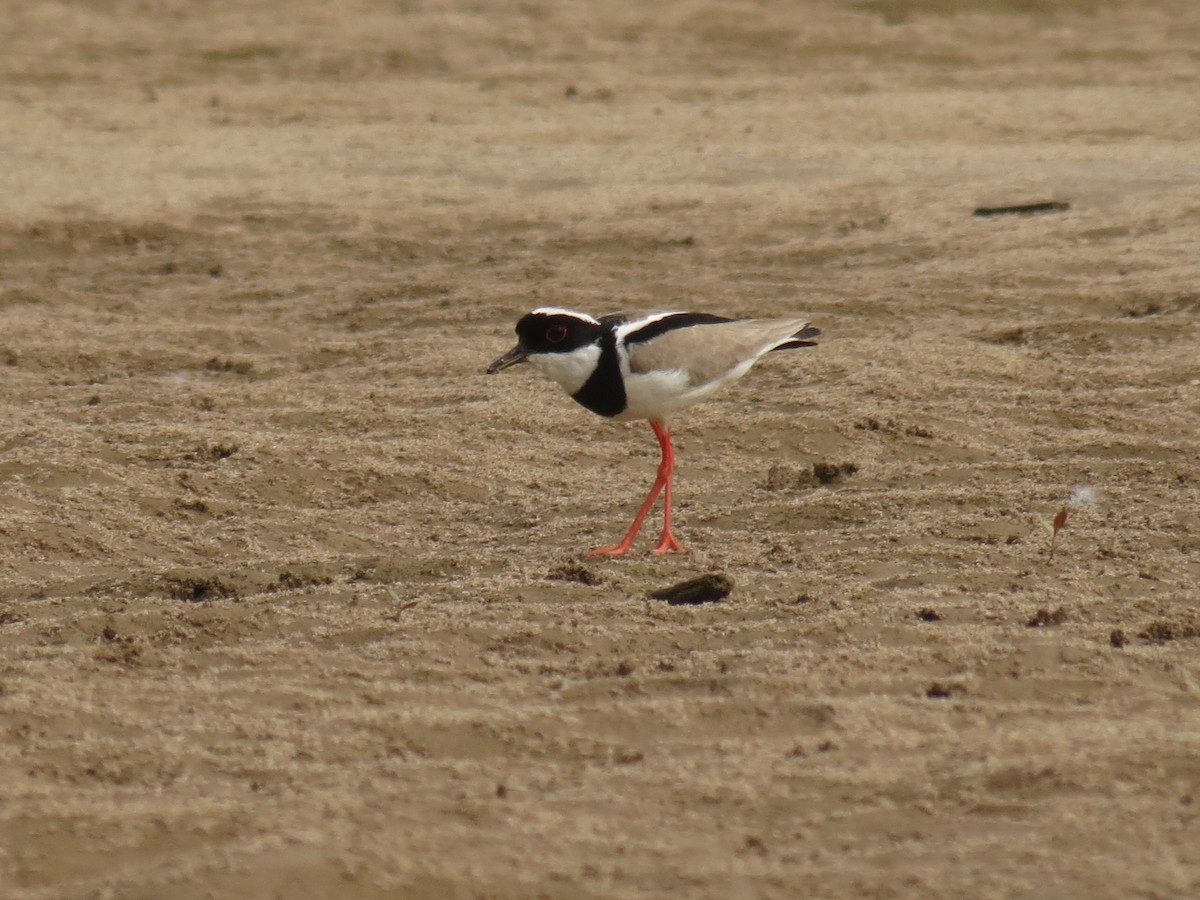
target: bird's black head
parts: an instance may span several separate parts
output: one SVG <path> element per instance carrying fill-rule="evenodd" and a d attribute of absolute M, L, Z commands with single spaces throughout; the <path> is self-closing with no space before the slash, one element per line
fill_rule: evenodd
<path fill-rule="evenodd" d="M 493 374 L 534 356 L 542 356 L 550 354 L 570 354 L 581 349 L 598 343 L 605 327 L 588 314 L 557 308 L 540 308 L 525 315 L 518 322 L 515 329 L 518 339 L 517 346 L 489 366 L 488 373 Z"/>
<path fill-rule="evenodd" d="M 516 326 L 519 343 L 527 353 L 568 353 L 598 341 L 603 327 L 591 316 L 571 311 L 552 309 L 540 309 L 530 313 L 521 318 Z"/>

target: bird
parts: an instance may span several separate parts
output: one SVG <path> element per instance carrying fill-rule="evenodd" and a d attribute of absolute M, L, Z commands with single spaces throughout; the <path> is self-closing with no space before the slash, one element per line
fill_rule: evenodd
<path fill-rule="evenodd" d="M 530 363 L 589 411 L 616 421 L 648 420 L 660 446 L 661 456 L 656 479 L 624 537 L 614 545 L 596 548 L 584 555 L 590 557 L 618 557 L 628 553 L 660 493 L 664 497 L 663 532 L 652 553 L 685 552 L 672 531 L 672 487 L 675 458 L 669 422 L 674 414 L 701 401 L 744 376 L 764 354 L 778 350 L 816 346 L 820 330 L 803 317 L 735 319 L 703 312 L 666 311 L 640 315 L 614 314 L 598 317 L 562 307 L 539 307 L 521 317 L 515 327 L 517 346 L 493 361 L 485 372 L 495 374 L 521 363 Z"/>

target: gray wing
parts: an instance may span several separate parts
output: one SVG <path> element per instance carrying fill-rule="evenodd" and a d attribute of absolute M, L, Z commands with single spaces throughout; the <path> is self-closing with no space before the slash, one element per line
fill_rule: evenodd
<path fill-rule="evenodd" d="M 717 378 L 745 363 L 752 362 L 765 353 L 786 346 L 807 346 L 820 333 L 803 318 L 775 319 L 750 319 L 698 325 L 669 331 L 646 342 L 630 344 L 627 349 L 631 372 L 641 374 L 656 370 L 681 371 L 687 373 L 690 385 L 701 385 Z"/>

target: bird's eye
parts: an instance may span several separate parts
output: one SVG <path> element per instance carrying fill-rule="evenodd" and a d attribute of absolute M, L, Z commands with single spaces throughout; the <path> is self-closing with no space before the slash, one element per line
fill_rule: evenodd
<path fill-rule="evenodd" d="M 566 338 L 568 331 L 567 327 L 562 325 L 559 325 L 548 328 L 545 334 L 546 340 L 550 343 L 555 344 L 560 343 Z"/>

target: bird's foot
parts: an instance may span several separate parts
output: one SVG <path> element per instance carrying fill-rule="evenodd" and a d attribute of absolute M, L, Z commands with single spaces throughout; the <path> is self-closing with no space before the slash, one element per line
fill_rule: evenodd
<path fill-rule="evenodd" d="M 613 558 L 625 555 L 633 545 L 622 543 L 613 546 L 596 548 L 589 551 L 584 554 L 584 558 L 603 557 Z"/>
<path fill-rule="evenodd" d="M 671 532 L 667 531 L 662 536 L 658 544 L 652 549 L 652 553 L 660 555 L 669 552 L 673 552 L 688 553 L 689 551 L 678 543 Z"/>

